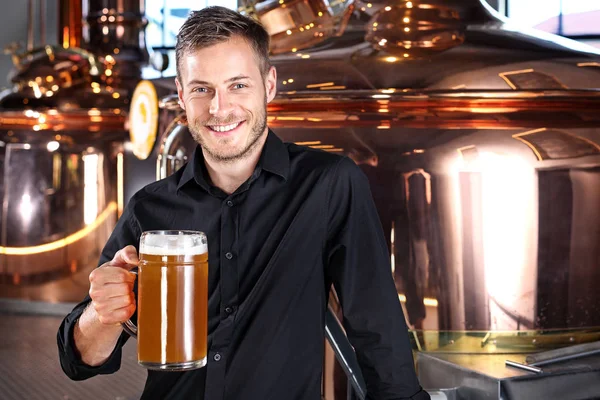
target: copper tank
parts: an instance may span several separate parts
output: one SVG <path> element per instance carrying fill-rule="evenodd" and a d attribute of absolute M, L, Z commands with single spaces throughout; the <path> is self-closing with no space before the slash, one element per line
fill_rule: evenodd
<path fill-rule="evenodd" d="M 9 78 L 14 86 L 0 95 L 0 195 L 2 199 L 0 226 L 0 282 L 4 296 L 51 301 L 79 301 L 88 291 L 87 275 L 96 265 L 100 252 L 111 232 L 123 206 L 123 146 L 127 133 L 125 126 L 129 100 L 148 57 L 144 37 L 144 0 L 61 0 L 59 4 L 59 45 L 33 45 L 33 28 L 44 23 L 34 23 L 30 10 L 29 41 L 26 51 L 20 51 L 16 45 L 11 47 L 15 67 Z"/>
<path fill-rule="evenodd" d="M 534 30 L 518 29 L 480 0 L 346 1 L 272 1 L 246 2 L 242 10 L 264 23 L 272 38 L 272 60 L 278 71 L 278 96 L 268 109 L 268 123 L 282 139 L 349 156 L 367 174 L 389 246 L 392 270 L 401 302 L 414 337 L 415 350 L 496 352 L 529 351 L 598 339 L 600 335 L 600 268 L 600 229 L 600 53 L 594 48 Z M 163 111 L 178 115 L 166 128 L 154 151 L 158 161 L 159 176 L 168 175 L 184 163 L 194 146 L 174 97 L 162 101 Z"/>

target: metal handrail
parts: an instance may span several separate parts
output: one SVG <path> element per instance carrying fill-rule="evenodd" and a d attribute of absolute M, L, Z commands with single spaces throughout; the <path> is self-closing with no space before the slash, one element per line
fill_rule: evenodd
<path fill-rule="evenodd" d="M 349 384 L 359 400 L 365 400 L 366 394 L 366 384 L 363 377 L 354 351 L 339 321 L 331 307 L 328 307 L 325 319 L 325 329 L 326 337 L 330 344 L 335 354 L 337 360 L 348 378 Z M 349 393 L 348 398 L 351 398 L 351 393 Z"/>

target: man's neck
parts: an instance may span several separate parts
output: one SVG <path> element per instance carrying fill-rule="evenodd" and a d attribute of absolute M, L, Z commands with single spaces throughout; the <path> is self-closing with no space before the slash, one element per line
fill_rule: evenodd
<path fill-rule="evenodd" d="M 260 157 L 267 138 L 267 132 L 260 137 L 252 150 L 242 158 L 234 161 L 227 161 L 225 162 L 212 159 L 209 154 L 204 153 L 204 161 L 212 184 L 228 194 L 232 194 L 240 186 L 249 179 L 255 169 Z"/>

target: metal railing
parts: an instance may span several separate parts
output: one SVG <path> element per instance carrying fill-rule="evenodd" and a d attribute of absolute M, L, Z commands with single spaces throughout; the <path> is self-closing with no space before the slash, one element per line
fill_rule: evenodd
<path fill-rule="evenodd" d="M 366 394 L 366 385 L 359 366 L 354 350 L 347 338 L 340 322 L 331 307 L 328 307 L 325 322 L 325 329 L 326 337 L 330 344 L 335 354 L 337 360 L 346 374 L 348 381 L 347 400 L 365 400 Z"/>

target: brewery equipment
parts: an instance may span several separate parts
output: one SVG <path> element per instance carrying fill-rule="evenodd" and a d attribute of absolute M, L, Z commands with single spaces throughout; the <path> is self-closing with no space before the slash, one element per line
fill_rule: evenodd
<path fill-rule="evenodd" d="M 144 39 L 144 1 L 61 0 L 59 6 L 60 21 L 58 45 L 33 45 L 33 1 L 29 0 L 29 42 L 25 51 L 20 51 L 17 46 L 11 46 L 14 69 L 9 78 L 14 87 L 0 94 L 0 157 L 2 161 L 1 188 L 2 202 L 0 240 L 0 279 L 3 285 L 3 295 L 50 301 L 79 301 L 88 291 L 87 273 L 93 268 L 123 206 L 123 146 L 127 133 L 125 125 L 129 101 L 148 57 Z M 42 12 L 40 24 L 44 32 L 44 16 Z M 44 0 L 38 3 L 44 9 Z"/>
<path fill-rule="evenodd" d="M 600 190 L 600 57 L 598 50 L 555 36 L 517 27 L 479 0 L 323 1 L 265 1 L 246 1 L 242 10 L 260 20 L 272 36 L 273 61 L 278 74 L 278 97 L 269 105 L 268 124 L 282 139 L 351 157 L 368 177 L 390 249 L 392 272 L 411 332 L 423 383 L 427 387 L 463 386 L 476 390 L 476 395 L 497 396 L 499 381 L 528 373 L 505 367 L 504 360 L 524 361 L 525 353 L 600 339 L 599 272 L 596 264 L 599 256 L 598 209 Z M 160 177 L 168 175 L 186 161 L 194 146 L 186 132 L 185 118 L 173 97 L 162 100 L 163 112 L 170 111 L 175 118 L 160 138 L 154 152 Z M 438 365 L 455 365 L 441 374 Z M 334 368 L 326 364 L 325 375 L 331 377 Z M 479 378 L 455 372 L 472 370 Z M 426 357 L 437 354 L 435 367 Z"/>

